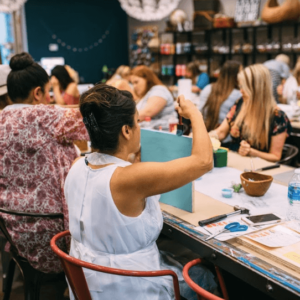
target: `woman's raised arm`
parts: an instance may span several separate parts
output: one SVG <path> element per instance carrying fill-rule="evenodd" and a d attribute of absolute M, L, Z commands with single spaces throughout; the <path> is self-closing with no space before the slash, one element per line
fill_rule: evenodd
<path fill-rule="evenodd" d="M 122 194 L 124 201 L 138 201 L 150 196 L 168 192 L 184 185 L 198 178 L 207 172 L 212 169 L 212 145 L 203 120 L 202 115 L 192 102 L 186 100 L 181 95 L 178 100 L 179 105 L 177 109 L 179 114 L 185 118 L 190 119 L 192 124 L 194 133 L 193 138 L 192 152 L 190 156 L 163 163 L 157 163 L 151 162 L 134 164 L 124 168 L 118 168 L 113 175 L 111 182 L 111 190 L 114 190 L 118 195 Z"/>

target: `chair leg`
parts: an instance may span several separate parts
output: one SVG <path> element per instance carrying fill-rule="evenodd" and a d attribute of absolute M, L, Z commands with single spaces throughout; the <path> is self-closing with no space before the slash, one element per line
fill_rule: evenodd
<path fill-rule="evenodd" d="M 9 300 L 10 298 L 10 297 L 12 286 L 14 275 L 16 263 L 15 263 L 14 259 L 11 259 L 9 263 L 8 269 L 7 271 L 6 278 L 3 278 L 3 291 L 4 295 L 3 300 Z"/>
<path fill-rule="evenodd" d="M 215 266 L 215 268 L 217 275 L 220 285 L 223 296 L 225 300 L 229 300 L 228 292 L 227 291 L 223 276 L 222 275 L 221 271 L 218 266 Z"/>
<path fill-rule="evenodd" d="M 26 273 L 24 271 L 24 286 L 25 300 L 39 300 L 40 298 L 40 293 L 41 283 L 43 279 L 43 275 L 40 272 L 35 274 L 33 280 L 29 277 L 26 277 Z"/>

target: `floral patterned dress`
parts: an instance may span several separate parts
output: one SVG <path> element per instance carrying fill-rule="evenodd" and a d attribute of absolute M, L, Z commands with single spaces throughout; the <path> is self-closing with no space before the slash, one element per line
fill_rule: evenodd
<path fill-rule="evenodd" d="M 228 147 L 235 152 L 239 150 L 241 140 L 245 140 L 249 142 L 247 137 L 243 135 L 241 126 L 237 126 L 235 123 L 236 118 L 241 110 L 243 103 L 243 99 L 241 98 L 233 105 L 226 118 L 230 128 L 230 134 L 232 138 L 232 141 Z M 292 127 L 288 118 L 284 112 L 276 108 L 274 111 L 274 115 L 271 121 L 269 136 L 269 144 L 270 146 L 272 136 L 275 136 L 283 132 L 286 132 L 288 136 L 292 132 Z M 268 152 L 270 150 L 266 148 L 264 149 L 256 149 L 264 152 Z M 251 147 L 256 148 L 252 144 Z"/>
<path fill-rule="evenodd" d="M 10 105 L 0 113 L 0 207 L 19 211 L 41 213 L 64 213 L 64 220 L 14 216 L 2 213 L 7 229 L 21 256 L 26 258 L 34 268 L 47 273 L 57 273 L 62 271 L 60 262 L 50 247 L 50 239 L 57 233 L 68 229 L 68 210 L 63 191 L 65 179 L 73 161 L 77 156 L 72 140 L 90 140 L 82 120 L 82 116 L 78 110 L 61 108 L 43 105 Z"/>

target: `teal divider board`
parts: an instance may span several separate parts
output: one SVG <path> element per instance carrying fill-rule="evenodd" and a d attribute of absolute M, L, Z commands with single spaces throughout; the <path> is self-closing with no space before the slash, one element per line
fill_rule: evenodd
<path fill-rule="evenodd" d="M 165 162 L 184 157 L 190 156 L 192 148 L 192 138 L 183 136 L 179 136 L 166 132 L 143 129 L 141 129 L 141 162 Z M 193 184 L 189 183 L 183 187 L 161 195 L 160 202 L 165 203 L 189 212 L 193 212 Z"/>

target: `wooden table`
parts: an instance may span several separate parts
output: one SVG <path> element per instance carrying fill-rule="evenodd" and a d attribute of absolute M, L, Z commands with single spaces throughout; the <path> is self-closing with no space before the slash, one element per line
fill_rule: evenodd
<path fill-rule="evenodd" d="M 206 235 L 195 230 L 198 221 L 216 215 L 233 211 L 232 207 L 203 194 L 196 192 L 196 208 L 194 213 L 189 213 L 162 203 L 161 207 L 163 211 L 164 221 L 163 234 L 179 242 L 212 263 L 227 271 L 273 298 L 278 300 L 299 299 L 300 295 L 300 274 L 265 257 L 237 243 L 235 239 L 225 242 L 221 242 L 214 239 L 205 242 Z M 242 171 L 250 166 L 250 158 L 246 157 L 242 157 L 235 153 L 229 151 L 228 158 L 228 166 Z M 279 168 L 263 172 L 264 174 L 273 175 L 292 170 L 292 168 L 283 165 Z M 270 163 L 260 159 L 255 161 L 255 168 L 267 166 L 273 163 Z"/>
<path fill-rule="evenodd" d="M 291 122 L 291 124 L 294 130 L 295 129 L 300 129 L 300 122 Z"/>

